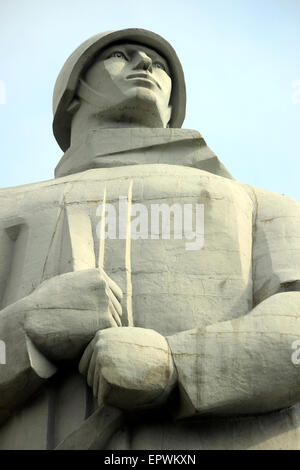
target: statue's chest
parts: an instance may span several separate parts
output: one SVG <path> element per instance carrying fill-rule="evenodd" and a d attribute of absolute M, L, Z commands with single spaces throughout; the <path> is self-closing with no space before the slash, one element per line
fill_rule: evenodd
<path fill-rule="evenodd" d="M 96 260 L 121 287 L 124 293 L 124 310 L 127 316 L 135 325 L 157 329 L 165 334 L 198 325 L 205 324 L 248 312 L 252 305 L 252 281 L 251 264 L 252 242 L 252 218 L 253 206 L 248 196 L 238 184 L 203 172 L 186 172 L 182 175 L 172 173 L 172 168 L 165 173 L 154 172 L 145 165 L 139 174 L 126 174 L 119 178 L 108 178 L 90 187 L 85 196 L 83 188 L 75 190 L 83 206 L 88 210 L 93 229 L 94 248 Z M 68 201 L 73 204 L 80 201 L 70 200 L 71 192 Z"/>
<path fill-rule="evenodd" d="M 66 271 L 101 266 L 119 284 L 124 293 L 124 312 L 125 323 L 156 329 L 165 334 L 207 323 L 248 312 L 251 299 L 252 204 L 246 193 L 235 183 L 198 170 L 185 169 L 181 172 L 176 171 L 177 167 L 161 166 L 160 170 L 149 164 L 138 168 L 126 168 L 118 173 L 112 171 L 91 173 L 92 179 L 82 179 L 66 184 L 58 199 L 51 201 L 51 188 L 48 189 L 48 199 L 44 196 L 38 210 L 26 215 L 30 218 L 23 279 L 24 292 L 28 289 L 28 279 L 24 274 L 31 272 L 31 283 L 38 284 L 40 280 Z"/>

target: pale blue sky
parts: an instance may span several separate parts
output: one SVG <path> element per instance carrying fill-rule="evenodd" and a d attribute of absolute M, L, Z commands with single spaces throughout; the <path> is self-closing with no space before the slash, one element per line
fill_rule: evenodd
<path fill-rule="evenodd" d="M 296 95 L 300 87 L 300 0 L 104 0 L 0 0 L 0 84 L 6 85 L 6 104 L 0 104 L 1 158 L 0 188 L 50 179 L 62 153 L 52 135 L 52 91 L 58 72 L 68 56 L 82 41 L 101 31 L 131 27 L 140 27 L 152 30 L 164 36 L 175 48 L 183 64 L 187 86 L 187 116 L 183 127 L 199 130 L 233 175 L 240 181 L 288 195 L 300 201 L 300 92 Z"/>

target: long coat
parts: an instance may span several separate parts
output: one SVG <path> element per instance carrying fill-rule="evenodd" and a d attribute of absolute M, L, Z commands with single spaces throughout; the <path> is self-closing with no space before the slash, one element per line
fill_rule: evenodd
<path fill-rule="evenodd" d="M 80 427 L 97 408 L 85 379 L 77 371 L 77 364 L 61 367 L 44 358 L 26 335 L 21 321 L 12 324 L 10 313 L 15 302 L 29 295 L 45 280 L 69 271 L 93 268 L 102 263 L 105 271 L 123 290 L 123 324 L 156 330 L 168 339 L 178 374 L 178 386 L 162 413 L 153 411 L 123 422 L 106 443 L 106 448 L 165 449 L 272 449 L 300 449 L 300 366 L 294 346 L 300 338 L 300 204 L 288 197 L 236 182 L 205 143 L 200 134 L 194 131 L 163 129 L 127 129 L 97 131 L 78 149 L 69 149 L 58 166 L 55 180 L 0 190 L 0 295 L 2 306 L 0 317 L 0 339 L 6 344 L 6 364 L 0 364 L 0 410 L 1 414 L 0 449 L 39 449 L 54 448 Z M 198 250 L 186 249 L 187 239 L 172 236 L 151 238 L 150 232 L 137 239 L 120 238 L 99 240 L 97 229 L 100 220 L 98 207 L 104 201 L 118 208 L 120 195 L 132 204 L 142 203 L 148 210 L 154 204 L 201 204 L 204 209 L 204 242 Z"/>

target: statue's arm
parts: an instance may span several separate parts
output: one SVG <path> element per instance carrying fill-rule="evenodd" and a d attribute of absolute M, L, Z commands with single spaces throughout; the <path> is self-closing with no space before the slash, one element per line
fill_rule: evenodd
<path fill-rule="evenodd" d="M 297 350 L 293 349 L 297 340 L 300 355 L 300 292 L 288 292 L 275 295 L 267 299 L 253 309 L 247 316 L 209 326 L 202 330 L 195 329 L 177 334 L 167 338 L 177 370 L 179 387 L 181 396 L 181 416 L 190 416 L 197 413 L 222 415 L 235 414 L 252 414 L 266 412 L 290 406 L 300 400 L 300 364 L 296 364 Z"/>
<path fill-rule="evenodd" d="M 179 416 L 184 417 L 200 414 L 233 415 L 262 413 L 290 406 L 300 400 L 300 365 L 293 363 L 295 341 L 300 341 L 300 293 L 298 289 L 300 277 L 300 205 L 282 197 L 267 193 L 255 199 L 258 204 L 262 204 L 260 211 L 255 211 L 253 223 L 253 307 L 249 313 L 232 320 L 210 325 L 203 329 L 196 328 L 167 337 L 168 347 L 157 331 L 146 338 L 147 330 L 142 328 L 121 328 L 103 331 L 87 348 L 81 361 L 80 370 L 85 375 L 99 402 L 103 402 L 126 409 L 143 405 L 156 405 L 158 398 L 166 398 L 177 382 L 180 393 L 180 405 Z"/>
<path fill-rule="evenodd" d="M 94 336 L 97 331 L 107 328 L 119 326 L 120 322 L 122 293 L 117 285 L 100 269 L 88 269 L 63 274 L 46 280 L 29 295 L 10 305 L 0 312 L 0 340 L 5 344 L 6 364 L 0 364 L 0 407 L 5 415 L 24 401 L 47 379 L 55 373 L 56 368 L 53 364 L 58 364 L 62 361 L 69 361 L 78 359 L 87 345 Z"/>
<path fill-rule="evenodd" d="M 250 414 L 270 411 L 290 406 L 300 400 L 300 364 L 297 364 L 297 343 L 299 349 L 300 331 L 300 204 L 286 197 L 262 190 L 251 190 L 256 208 L 253 221 L 252 271 L 254 308 L 246 315 L 232 320 L 208 326 L 203 330 L 196 329 L 180 333 L 168 338 L 178 373 L 178 381 L 182 399 L 181 414 L 187 416 L 197 413 L 230 414 Z"/>
<path fill-rule="evenodd" d="M 0 422 L 10 415 L 13 409 L 24 402 L 33 393 L 50 377 L 56 372 L 56 368 L 45 356 L 40 353 L 24 330 L 24 320 L 26 308 L 26 299 L 23 299 L 7 307 L 0 312 L 0 339 L 2 342 L 2 358 L 0 366 Z"/>
<path fill-rule="evenodd" d="M 87 380 L 100 404 L 105 403 L 125 409 L 133 409 L 142 406 L 155 406 L 166 400 L 177 382 L 180 395 L 180 407 L 178 417 L 190 417 L 196 414 L 235 415 L 263 413 L 287 407 L 300 401 L 300 365 L 292 361 L 297 353 L 293 348 L 297 340 L 299 351 L 298 357 L 300 363 L 300 292 L 287 292 L 277 294 L 267 299 L 257 306 L 248 314 L 242 317 L 208 326 L 203 329 L 195 329 L 181 332 L 165 338 L 155 331 L 141 328 L 112 328 L 100 332 L 88 346 L 80 362 L 80 371 L 86 376 Z"/>

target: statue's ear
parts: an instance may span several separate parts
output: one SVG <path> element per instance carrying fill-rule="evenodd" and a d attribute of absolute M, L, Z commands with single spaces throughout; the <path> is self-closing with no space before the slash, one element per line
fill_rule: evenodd
<path fill-rule="evenodd" d="M 81 104 L 79 99 L 76 97 L 75 97 L 70 104 L 67 109 L 67 112 L 72 116 L 77 112 Z"/>

